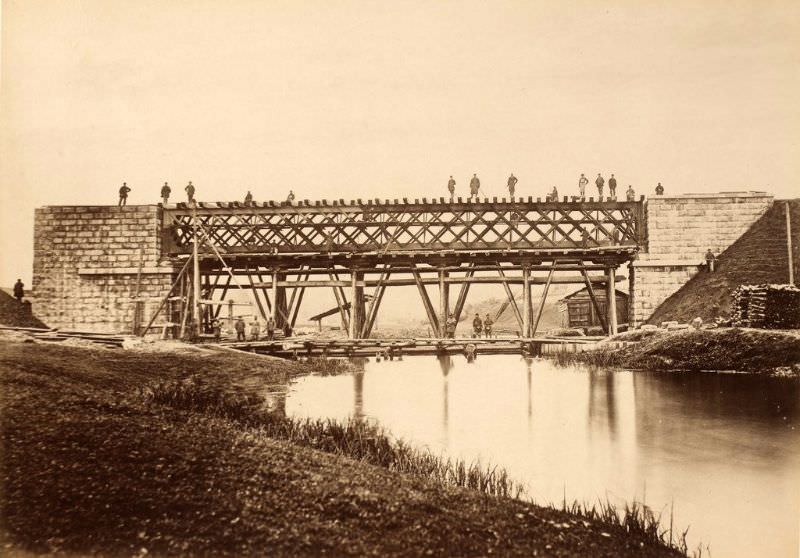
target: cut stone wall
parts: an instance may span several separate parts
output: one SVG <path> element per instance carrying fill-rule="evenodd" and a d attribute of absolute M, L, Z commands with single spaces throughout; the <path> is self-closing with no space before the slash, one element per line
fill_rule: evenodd
<path fill-rule="evenodd" d="M 50 206 L 36 209 L 34 227 L 34 260 L 32 293 L 35 315 L 50 327 L 92 332 L 131 333 L 133 326 L 137 277 L 139 285 L 138 299 L 143 303 L 143 320 L 148 320 L 170 288 L 175 274 L 174 266 L 161 258 L 161 211 L 159 205 L 121 206 Z"/>
<path fill-rule="evenodd" d="M 630 322 L 634 327 L 645 322 L 657 307 L 695 275 L 705 264 L 705 253 L 710 248 L 717 256 L 737 240 L 773 204 L 773 196 L 760 192 L 724 192 L 715 194 L 689 194 L 674 196 L 659 196 L 648 199 L 646 208 L 647 228 L 647 244 L 629 269 L 631 280 Z"/>

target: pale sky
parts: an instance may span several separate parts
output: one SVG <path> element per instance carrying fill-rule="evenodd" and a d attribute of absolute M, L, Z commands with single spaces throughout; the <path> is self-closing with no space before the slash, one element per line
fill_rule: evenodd
<path fill-rule="evenodd" d="M 518 175 L 517 195 L 543 196 L 554 184 L 565 194 L 576 188 L 578 174 L 615 173 L 621 185 L 649 194 L 658 180 L 671 192 L 766 190 L 780 197 L 797 196 L 800 154 L 800 2 L 735 1 L 505 2 L 240 1 L 77 1 L 3 0 L 0 111 L 0 286 L 10 286 L 18 276 L 30 286 L 34 207 L 50 204 L 115 204 L 123 180 L 133 188 L 128 203 L 157 203 L 160 185 L 168 180 L 177 194 L 192 179 L 202 201 L 241 199 L 249 188 L 257 200 L 283 199 L 290 188 L 301 198 L 386 198 L 443 196 L 451 173 L 463 193 L 473 172 L 479 174 L 487 194 L 500 196 L 508 173 Z"/>

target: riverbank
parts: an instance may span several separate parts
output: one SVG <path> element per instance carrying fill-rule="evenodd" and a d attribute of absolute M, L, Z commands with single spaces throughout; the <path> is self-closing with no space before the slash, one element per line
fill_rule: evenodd
<path fill-rule="evenodd" d="M 451 486 L 267 436 L 264 428 L 207 404 L 224 388 L 226 409 L 251 409 L 265 391 L 285 389 L 291 377 L 310 371 L 297 363 L 245 354 L 176 345 L 168 350 L 118 350 L 0 341 L 3 423 L 2 542 L 6 556 L 21 553 L 120 555 L 269 555 L 273 556 L 362 555 L 400 556 L 431 555 L 680 556 L 637 530 L 519 501 Z M 192 392 L 209 396 L 171 404 L 162 399 L 187 382 L 195 382 Z M 195 384 L 198 374 L 202 379 L 201 390 Z"/>
<path fill-rule="evenodd" d="M 662 329 L 637 330 L 621 334 L 601 343 L 593 350 L 576 353 L 561 353 L 553 356 L 561 364 L 575 362 L 633 369 L 712 371 L 735 371 L 783 376 L 800 377 L 800 332 L 738 328 L 709 329 L 669 331 Z M 625 346 L 616 348 L 616 342 L 626 342 Z"/>

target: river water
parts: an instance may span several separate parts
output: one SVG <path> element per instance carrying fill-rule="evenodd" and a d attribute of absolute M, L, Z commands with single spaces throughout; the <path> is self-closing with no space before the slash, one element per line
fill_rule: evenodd
<path fill-rule="evenodd" d="M 344 418 L 361 415 L 377 422 L 397 436 L 441 454 L 499 465 L 527 485 L 528 493 L 538 502 L 585 501 L 644 502 L 668 520 L 672 506 L 676 528 L 691 526 L 687 538 L 692 548 L 702 541 L 705 555 L 717 557 L 798 556 L 800 533 L 800 383 L 789 380 L 763 378 L 739 374 L 634 372 L 554 367 L 549 361 L 511 356 L 481 357 L 470 363 L 460 357 L 408 357 L 402 361 L 366 362 L 363 372 L 341 376 L 311 376 L 297 379 L 282 403 L 290 416 Z"/>

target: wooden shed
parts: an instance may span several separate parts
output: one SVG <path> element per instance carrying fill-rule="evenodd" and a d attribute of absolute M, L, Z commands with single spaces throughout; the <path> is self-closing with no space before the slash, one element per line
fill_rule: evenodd
<path fill-rule="evenodd" d="M 566 296 L 559 301 L 559 310 L 562 327 L 577 328 L 586 328 L 603 325 L 589 295 L 588 291 L 585 287 Z M 616 289 L 616 299 L 617 321 L 620 326 L 628 323 L 628 314 L 629 294 Z M 606 289 L 594 289 L 594 294 L 597 300 L 600 311 L 604 317 L 606 313 Z"/>

